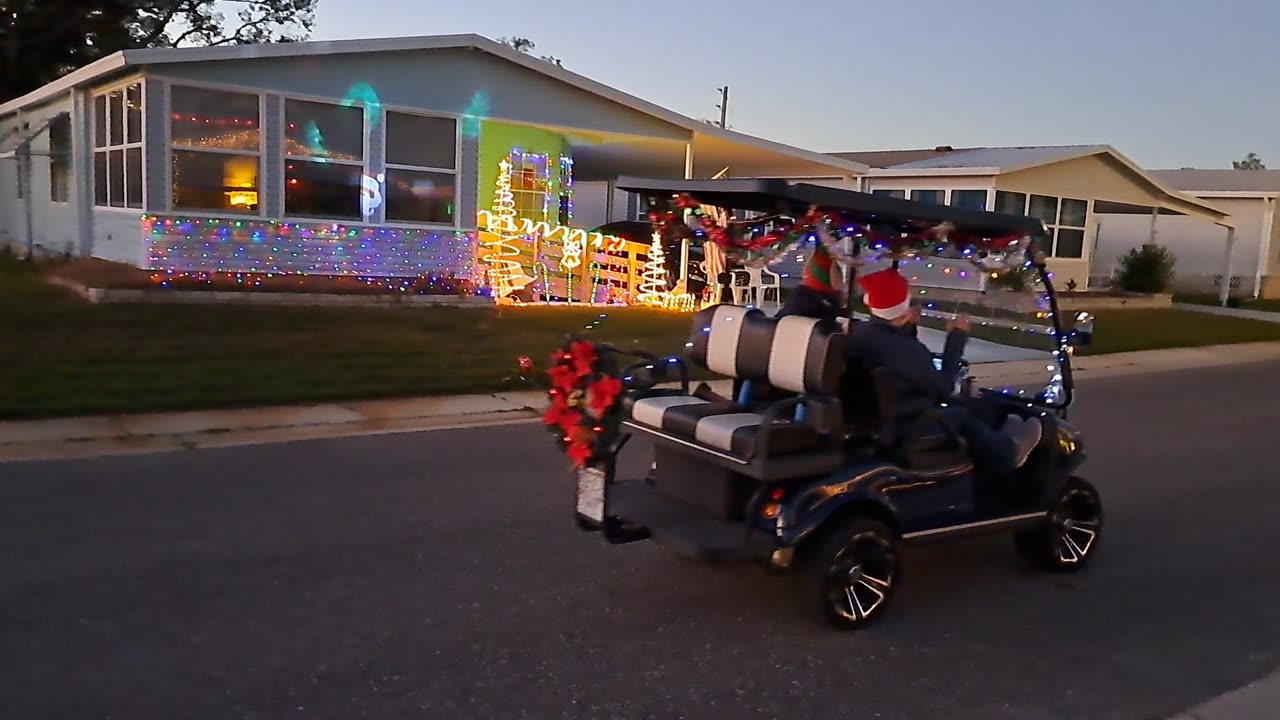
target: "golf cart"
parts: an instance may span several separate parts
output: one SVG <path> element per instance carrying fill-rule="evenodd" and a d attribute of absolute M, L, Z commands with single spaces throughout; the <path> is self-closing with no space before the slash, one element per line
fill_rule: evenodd
<path fill-rule="evenodd" d="M 721 304 L 694 314 L 686 357 L 661 358 L 641 352 L 602 347 L 598 352 L 634 356 L 634 362 L 618 363 L 617 437 L 577 467 L 576 524 L 615 545 L 648 539 L 706 561 L 756 561 L 775 571 L 800 572 L 807 602 L 838 628 L 858 628 L 884 614 L 902 578 L 901 545 L 992 532 L 1011 533 L 1017 550 L 1037 567 L 1056 572 L 1078 571 L 1097 553 L 1103 511 L 1097 489 L 1077 475 L 1086 457 L 1080 435 L 1066 420 L 1073 393 L 1071 351 L 1089 341 L 1093 329 L 1084 315 L 1071 330 L 1063 326 L 1051 280 L 1036 242 L 1046 230 L 1039 220 L 915 202 L 781 180 L 673 181 L 623 178 L 617 187 L 648 196 L 701 238 L 718 229 L 689 220 L 698 205 L 744 209 L 777 219 L 805 242 L 843 243 L 843 260 L 855 273 L 863 261 L 920 255 L 972 263 L 983 274 L 996 262 L 1031 274 L 1041 285 L 1052 380 L 1043 392 L 973 389 L 972 382 L 957 382 L 957 394 L 975 393 L 1002 415 L 1036 419 L 1043 424 L 1042 440 L 1013 477 L 997 477 L 974 466 L 964 440 L 939 414 L 926 413 L 906 432 L 890 420 L 895 399 L 882 371 L 846 354 L 846 334 L 815 319 L 796 316 L 775 319 L 753 308 Z M 697 366 L 768 393 L 745 390 L 732 399 L 710 399 L 690 392 L 689 366 Z M 636 437 L 653 444 L 653 461 L 647 477 L 616 478 L 616 453 Z M 851 382 L 860 401 L 851 408 L 838 399 Z M 902 252 L 903 238 L 917 238 L 911 254 Z"/>

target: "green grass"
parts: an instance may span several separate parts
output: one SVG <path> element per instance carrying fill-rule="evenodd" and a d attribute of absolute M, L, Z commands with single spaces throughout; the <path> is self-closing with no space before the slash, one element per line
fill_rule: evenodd
<path fill-rule="evenodd" d="M 90 305 L 42 282 L 36 273 L 10 262 L 0 268 L 0 365 L 5 375 L 0 397 L 0 417 L 27 417 L 200 408 L 527 389 L 536 387 L 519 377 L 518 356 L 529 355 L 540 368 L 564 336 L 598 319 L 599 310 L 541 307 L 496 309 L 428 308 L 367 308 L 128 304 Z M 687 315 L 640 309 L 613 309 L 590 336 L 598 341 L 670 355 L 682 350 L 690 324 Z"/>
<path fill-rule="evenodd" d="M 0 257 L 0 417 L 37 417 L 282 404 L 388 397 L 530 389 L 536 385 L 520 378 L 517 357 L 528 354 L 540 367 L 565 333 L 583 329 L 601 313 L 589 308 L 536 307 L 507 309 L 286 307 L 269 306 L 126 304 L 91 305 L 43 281 L 37 269 Z M 1280 339 L 1280 325 L 1169 310 L 1100 312 L 1091 354 L 1170 347 Z M 662 354 L 680 353 L 690 325 L 686 315 L 640 309 L 612 309 L 599 327 L 588 334 L 596 340 Z M 977 336 L 1010 343 L 1025 334 L 977 329 Z"/>
<path fill-rule="evenodd" d="M 1243 309 L 1266 312 L 1280 312 L 1280 299 L 1237 299 L 1231 306 Z M 1219 306 L 1220 302 L 1218 295 L 1192 294 L 1175 294 L 1174 298 L 1175 302 L 1204 305 Z"/>

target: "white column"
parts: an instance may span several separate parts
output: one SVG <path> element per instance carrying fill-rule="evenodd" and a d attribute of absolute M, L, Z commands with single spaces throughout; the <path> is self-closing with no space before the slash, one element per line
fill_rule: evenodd
<path fill-rule="evenodd" d="M 1221 306 L 1226 307 L 1227 306 L 1230 293 L 1230 285 L 1232 269 L 1232 257 L 1235 241 L 1235 227 L 1228 227 L 1223 274 L 1219 292 L 1219 302 Z"/>
<path fill-rule="evenodd" d="M 30 140 L 28 139 L 20 143 L 17 150 L 19 184 L 22 189 L 24 238 L 26 246 L 26 256 L 29 261 L 34 258 L 33 205 L 31 175 L 32 170 Z"/>
<path fill-rule="evenodd" d="M 1159 207 L 1153 207 L 1152 210 L 1148 243 L 1155 246 L 1157 239 L 1157 223 L 1159 215 Z"/>
<path fill-rule="evenodd" d="M 1275 215 L 1276 197 L 1265 199 L 1267 209 L 1264 218 L 1259 245 L 1254 287 L 1252 297 L 1256 299 L 1260 297 L 1262 284 L 1269 263 L 1270 257 L 1272 230 Z"/>

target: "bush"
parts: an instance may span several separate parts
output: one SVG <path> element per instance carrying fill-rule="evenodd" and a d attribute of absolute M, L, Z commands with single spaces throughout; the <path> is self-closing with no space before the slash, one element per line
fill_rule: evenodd
<path fill-rule="evenodd" d="M 1139 248 L 1132 249 L 1127 255 L 1120 259 L 1120 271 L 1117 279 L 1122 289 L 1129 292 L 1152 293 L 1164 292 L 1168 287 L 1173 277 L 1176 258 L 1167 248 L 1150 244 L 1146 244 Z"/>

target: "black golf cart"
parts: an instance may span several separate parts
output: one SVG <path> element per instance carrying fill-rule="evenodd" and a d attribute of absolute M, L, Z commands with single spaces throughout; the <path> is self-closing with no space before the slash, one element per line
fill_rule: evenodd
<path fill-rule="evenodd" d="M 623 178 L 617 186 L 669 203 L 675 199 L 795 217 L 819 211 L 837 213 L 842 221 L 904 234 L 945 227 L 929 252 L 956 251 L 954 257 L 971 257 L 975 246 L 957 250 L 959 239 L 1019 238 L 1006 251 L 1043 285 L 1056 384 L 1043 393 L 977 389 L 999 412 L 1043 422 L 1042 440 L 1014 477 L 994 477 L 975 467 L 962 438 L 930 412 L 905 433 L 890 420 L 894 399 L 881 371 L 847 355 L 844 334 L 808 317 L 772 318 L 753 308 L 717 304 L 693 315 L 687 357 L 663 359 L 637 352 L 638 361 L 619 371 L 625 382 L 619 439 L 609 452 L 577 470 L 576 523 L 615 544 L 650 539 L 707 561 L 757 561 L 776 571 L 801 571 L 810 601 L 838 628 L 857 628 L 881 616 L 901 581 L 901 545 L 988 532 L 1008 532 L 1020 554 L 1047 571 L 1077 571 L 1097 552 L 1103 513 L 1097 490 L 1077 474 L 1086 456 L 1079 433 L 1065 420 L 1072 398 L 1071 349 L 1088 341 L 1093 330 L 1084 321 L 1064 328 L 1051 281 L 1035 241 L 1045 232 L 1042 223 L 1029 218 L 918 203 L 814 185 L 767 180 L 670 181 Z M 690 394 L 689 363 L 773 392 L 719 399 Z M 655 456 L 648 477 L 615 478 L 616 452 L 636 436 L 652 441 Z M 836 399 L 849 382 L 859 388 L 857 408 Z M 853 237 L 851 253 L 870 252 L 869 239 Z M 659 387 L 675 373 L 680 388 Z"/>

